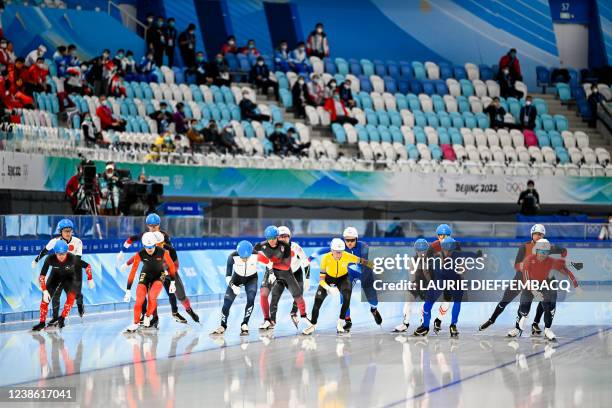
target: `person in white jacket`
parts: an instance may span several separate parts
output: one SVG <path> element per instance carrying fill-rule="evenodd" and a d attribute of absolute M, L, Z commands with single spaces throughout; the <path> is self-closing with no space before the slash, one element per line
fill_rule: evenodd
<path fill-rule="evenodd" d="M 291 244 L 291 269 L 303 292 L 307 292 L 310 286 L 310 262 L 303 249 L 297 242 L 291 241 L 291 232 L 289 228 L 285 226 L 278 226 L 278 239 Z M 280 298 L 286 287 L 285 282 L 279 281 L 274 283 L 271 291 L 272 297 L 270 308 L 270 320 L 276 323 L 276 315 Z M 291 315 L 292 322 L 297 326 L 299 321 L 297 313 L 298 309 L 295 301 L 292 306 Z"/>
<path fill-rule="evenodd" d="M 609 215 L 608 216 L 608 223 L 603 225 L 600 231 L 598 238 L 600 240 L 612 240 L 612 214 L 611 214 Z"/>

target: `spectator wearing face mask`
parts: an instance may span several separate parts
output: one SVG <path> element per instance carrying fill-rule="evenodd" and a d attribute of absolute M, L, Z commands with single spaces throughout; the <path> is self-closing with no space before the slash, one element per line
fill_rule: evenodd
<path fill-rule="evenodd" d="M 244 120 L 253 120 L 262 122 L 270 120 L 270 116 L 258 112 L 257 106 L 250 98 L 249 91 L 245 89 L 243 92 L 243 96 L 241 102 L 240 100 L 239 106 L 241 113 L 241 118 Z"/>
<path fill-rule="evenodd" d="M 77 54 L 77 49 L 76 45 L 72 44 L 70 44 L 67 49 L 67 65 L 70 67 L 79 67 L 81 66 L 81 62 Z"/>
<path fill-rule="evenodd" d="M 203 130 L 204 142 L 209 145 L 216 149 L 219 145 L 220 133 L 215 120 L 211 119 L 208 124 L 206 128 Z"/>
<path fill-rule="evenodd" d="M 123 77 L 120 72 L 116 71 L 110 81 L 110 95 L 116 98 L 125 98 L 127 95 Z"/>
<path fill-rule="evenodd" d="M 289 65 L 291 69 L 295 72 L 299 74 L 309 74 L 312 70 L 312 68 L 306 52 L 306 47 L 304 42 L 300 42 L 295 50 L 292 51 L 289 56 Z"/>
<path fill-rule="evenodd" d="M 29 67 L 27 71 L 25 83 L 25 88 L 26 94 L 32 96 L 34 92 L 42 93 L 46 91 L 48 87 L 47 82 L 48 71 L 45 63 L 43 58 L 39 57 L 35 64 Z"/>
<path fill-rule="evenodd" d="M 222 55 L 233 54 L 237 54 L 239 50 L 238 50 L 235 37 L 232 35 L 233 36 L 229 36 L 226 43 L 222 45 L 221 52 Z"/>
<path fill-rule="evenodd" d="M 159 105 L 159 110 L 155 111 L 148 116 L 155 121 L 157 125 L 157 133 L 165 133 L 168 129 L 169 125 L 173 122 L 173 117 L 171 112 L 168 108 L 167 102 L 162 101 Z"/>
<path fill-rule="evenodd" d="M 505 98 L 512 97 L 520 99 L 524 96 L 522 91 L 517 90 L 515 87 L 515 78 L 511 75 L 509 67 L 505 67 L 501 69 L 498 75 L 498 82 L 500 86 L 500 95 Z"/>
<path fill-rule="evenodd" d="M 504 68 L 508 68 L 508 72 L 511 77 L 513 82 L 518 81 L 522 81 L 523 77 L 521 71 L 520 63 L 517 57 L 517 53 L 516 49 L 512 48 L 506 55 L 502 56 L 499 62 L 499 71 L 503 70 Z"/>
<path fill-rule="evenodd" d="M 340 96 L 340 92 L 336 92 L 333 97 L 329 99 L 325 102 L 324 109 L 330 113 L 331 122 L 340 124 L 349 123 L 355 126 L 358 122 L 357 119 L 350 117 L 345 105 Z"/>
<path fill-rule="evenodd" d="M 9 65 L 11 65 L 10 57 L 8 49 L 8 42 L 5 38 L 1 38 L 3 39 L 0 39 L 0 75 L 5 75 L 8 71 Z"/>
<path fill-rule="evenodd" d="M 265 63 L 263 57 L 258 57 L 256 63 L 252 66 L 249 77 L 252 84 L 266 94 L 268 93 L 269 88 L 273 88 L 275 96 L 277 100 L 279 99 L 278 92 L 278 83 L 270 79 L 270 72 L 268 67 Z"/>
<path fill-rule="evenodd" d="M 283 123 L 276 123 L 274 129 L 272 133 L 268 138 L 272 145 L 273 149 L 273 153 L 281 156 L 286 154 L 288 150 L 288 146 L 285 132 L 283 130 Z"/>
<path fill-rule="evenodd" d="M 309 100 L 309 96 L 308 87 L 306 84 L 304 77 L 300 75 L 297 80 L 294 84 L 292 88 L 292 95 L 293 107 L 294 113 L 297 118 L 304 118 L 306 114 L 305 113 L 305 107 Z"/>
<path fill-rule="evenodd" d="M 494 129 L 505 128 L 513 128 L 517 127 L 513 124 L 507 123 L 504 120 L 506 113 L 505 109 L 500 105 L 500 101 L 498 97 L 494 97 L 491 103 L 487 107 L 483 112 L 489 116 L 490 127 Z"/>
<path fill-rule="evenodd" d="M 521 192 L 517 203 L 521 206 L 520 213 L 524 215 L 536 215 L 540 208 L 540 201 L 538 192 L 535 189 L 535 184 L 531 179 L 527 183 L 527 189 Z"/>
<path fill-rule="evenodd" d="M 25 67 L 29 67 L 37 63 L 38 58 L 43 58 L 44 60 L 44 56 L 47 50 L 45 46 L 43 45 L 39 45 L 38 48 L 32 51 L 26 56 L 25 61 Z"/>
<path fill-rule="evenodd" d="M 53 62 L 56 67 L 57 76 L 61 78 L 65 77 L 66 75 L 67 63 L 66 59 L 67 49 L 64 45 L 59 45 L 56 50 L 52 57 Z"/>
<path fill-rule="evenodd" d="M 114 115 L 110 106 L 110 102 L 107 101 L 105 96 L 101 95 L 99 98 L 100 106 L 96 110 L 96 116 L 99 118 L 102 131 L 110 130 L 121 131 L 125 131 L 125 121 L 122 120 Z"/>
<path fill-rule="evenodd" d="M 600 240 L 612 240 L 612 214 L 609 214 L 607 218 L 608 222 L 608 223 L 603 225 L 598 236 L 599 241 Z"/>
<path fill-rule="evenodd" d="M 147 27 L 145 39 L 146 45 L 146 52 L 154 52 L 154 41 L 156 26 L 154 16 L 152 13 L 148 13 L 146 17 L 146 25 Z"/>
<path fill-rule="evenodd" d="M 184 105 L 182 102 L 176 103 L 176 110 L 173 115 L 173 121 L 175 125 L 175 129 L 176 133 L 182 135 L 186 133 L 188 129 L 188 121 L 186 117 Z"/>
<path fill-rule="evenodd" d="M 87 147 L 93 147 L 96 145 L 100 145 L 102 141 L 102 137 L 96 128 L 93 122 L 89 113 L 85 113 L 81 124 L 81 128 L 84 139 Z"/>
<path fill-rule="evenodd" d="M 140 72 L 141 77 L 144 82 L 157 82 L 157 77 L 155 67 L 154 55 L 153 52 L 148 52 L 146 56 L 143 57 L 138 67 L 138 71 Z"/>
<path fill-rule="evenodd" d="M 532 97 L 528 95 L 525 101 L 525 105 L 520 110 L 519 118 L 520 124 L 523 130 L 535 130 L 535 124 L 536 120 L 537 112 L 536 108 L 532 105 Z"/>
<path fill-rule="evenodd" d="M 335 79 L 331 79 L 327 84 L 324 90 L 324 100 L 326 100 L 330 98 L 333 98 L 334 93 L 335 93 L 337 88 L 337 84 Z"/>
<path fill-rule="evenodd" d="M 202 146 L 205 142 L 205 138 L 201 132 L 201 128 L 198 123 L 198 120 L 194 119 L 190 120 L 189 128 L 186 133 L 187 138 L 189 139 L 190 145 L 191 150 L 195 152 L 202 152 Z"/>
<path fill-rule="evenodd" d="M 214 85 L 219 86 L 231 86 L 231 80 L 229 71 L 229 67 L 222 53 L 216 55 L 214 60 L 209 63 L 206 70 L 207 72 L 206 76 L 211 80 Z"/>
<path fill-rule="evenodd" d="M 168 58 L 168 65 L 171 69 L 174 65 L 174 59 L 175 49 L 177 37 L 177 31 L 175 27 L 175 18 L 168 18 L 166 22 L 165 32 L 166 42 L 165 52 Z"/>
<path fill-rule="evenodd" d="M 96 95 L 106 94 L 108 82 L 106 77 L 105 68 L 106 64 L 110 61 L 110 51 L 107 49 L 105 49 L 100 56 L 93 59 L 87 63 L 90 67 L 87 73 L 86 78 L 87 80 L 92 86 Z"/>
<path fill-rule="evenodd" d="M 349 80 L 345 80 L 342 85 L 339 89 L 340 98 L 346 107 L 352 108 L 356 106 L 356 103 L 353 97 L 352 91 L 351 88 L 351 81 Z"/>
<path fill-rule="evenodd" d="M 208 64 L 205 60 L 203 52 L 197 52 L 195 59 L 195 63 L 193 67 L 194 73 L 195 71 L 196 81 L 197 85 L 208 85 L 212 84 L 212 75 L 208 75 L 207 72 L 208 68 Z"/>
<path fill-rule="evenodd" d="M 123 69 L 125 57 L 125 50 L 123 49 L 118 49 L 115 55 L 112 59 L 113 64 L 116 68 L 118 72 L 123 73 L 124 73 Z"/>
<path fill-rule="evenodd" d="M 21 77 L 17 77 L 13 80 L 9 80 L 8 84 L 1 75 L 0 78 L 0 93 L 1 101 L 7 109 L 30 108 L 34 108 L 34 99 L 26 94 L 24 82 Z"/>
<path fill-rule="evenodd" d="M 121 69 L 124 74 L 124 79 L 127 81 L 139 81 L 140 79 L 136 66 L 136 61 L 135 63 L 133 52 L 129 49 L 126 54 L 121 63 Z"/>
<path fill-rule="evenodd" d="M 322 80 L 318 74 L 312 74 L 311 81 L 307 84 L 308 88 L 309 99 L 309 103 L 314 106 L 322 106 L 324 102 L 325 88 Z"/>
<path fill-rule="evenodd" d="M 223 129 L 220 134 L 219 143 L 221 150 L 227 153 L 236 154 L 241 152 L 241 151 L 235 141 L 234 129 L 231 124 L 227 124 Z"/>
<path fill-rule="evenodd" d="M 322 59 L 329 56 L 329 46 L 327 37 L 323 29 L 323 23 L 317 23 L 315 29 L 309 35 L 307 39 L 307 52 L 309 56 L 315 56 Z"/>
<path fill-rule="evenodd" d="M 67 94 L 77 94 L 82 95 L 91 93 L 89 89 L 86 85 L 84 78 L 88 68 L 84 65 L 81 67 L 69 67 L 67 70 L 67 75 L 66 79 L 64 83 L 64 87 Z"/>
<path fill-rule="evenodd" d="M 242 53 L 250 57 L 256 58 L 260 56 L 261 55 L 256 46 L 255 40 L 251 39 L 249 39 L 246 46 L 241 49 L 241 53 Z"/>
<path fill-rule="evenodd" d="M 181 33 L 178 38 L 179 48 L 184 65 L 191 70 L 195 66 L 196 50 L 195 24 L 190 23 L 186 30 Z"/>
<path fill-rule="evenodd" d="M 166 30 L 164 18 L 162 16 L 158 16 L 153 31 L 152 44 L 153 48 L 152 49 L 154 56 L 155 65 L 159 67 L 163 66 L 164 55 L 167 45 Z"/>
<path fill-rule="evenodd" d="M 299 137 L 295 129 L 291 127 L 291 128 L 287 129 L 286 135 L 288 148 L 288 151 L 293 154 L 300 155 L 304 154 L 304 150 L 309 148 L 311 144 L 310 142 L 304 143 L 298 143 Z"/>
<path fill-rule="evenodd" d="M 290 53 L 288 47 L 287 42 L 282 40 L 274 53 L 274 57 L 275 69 L 287 73 L 290 69 L 289 59 Z"/>
<path fill-rule="evenodd" d="M 591 92 L 587 99 L 587 103 L 589 104 L 590 109 L 592 113 L 591 118 L 589 121 L 589 127 L 594 128 L 596 127 L 598 117 L 598 113 L 599 105 L 605 101 L 605 98 L 600 94 L 596 83 L 591 86 Z"/>

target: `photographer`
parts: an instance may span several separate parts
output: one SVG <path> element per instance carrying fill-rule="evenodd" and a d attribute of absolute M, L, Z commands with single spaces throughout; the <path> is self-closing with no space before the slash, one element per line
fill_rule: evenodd
<path fill-rule="evenodd" d="M 100 181 L 101 198 L 100 213 L 102 215 L 119 215 L 119 198 L 122 186 L 123 186 L 121 180 L 116 173 L 114 162 L 107 162 L 104 173 L 99 177 Z"/>
<path fill-rule="evenodd" d="M 100 191 L 97 179 L 95 164 L 89 160 L 84 159 L 78 164 L 77 173 L 70 178 L 66 186 L 65 191 L 66 196 L 70 202 L 74 214 L 97 214 L 100 201 Z"/>

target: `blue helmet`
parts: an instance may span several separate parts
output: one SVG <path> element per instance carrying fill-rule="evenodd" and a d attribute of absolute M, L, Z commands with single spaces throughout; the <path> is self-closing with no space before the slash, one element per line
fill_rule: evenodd
<path fill-rule="evenodd" d="M 62 233 L 60 232 L 64 229 L 74 229 L 74 225 L 72 221 L 69 219 L 64 218 L 66 219 L 61 219 L 58 223 L 56 229 L 56 233 Z"/>
<path fill-rule="evenodd" d="M 441 242 L 441 248 L 446 251 L 451 251 L 455 249 L 456 247 L 456 243 L 457 243 L 452 237 L 448 236 Z"/>
<path fill-rule="evenodd" d="M 437 227 L 436 231 L 436 235 L 443 235 L 448 236 L 452 235 L 452 231 L 451 227 L 447 224 L 441 224 Z"/>
<path fill-rule="evenodd" d="M 242 258 L 248 258 L 253 252 L 253 246 L 249 241 L 243 240 L 238 243 L 238 244 L 236 249 L 238 253 L 238 255 Z"/>
<path fill-rule="evenodd" d="M 414 244 L 414 249 L 418 252 L 426 252 L 429 248 L 429 243 L 423 238 L 419 238 L 421 239 L 417 239 Z"/>
<path fill-rule="evenodd" d="M 161 221 L 160 216 L 154 213 L 150 213 L 152 214 L 147 215 L 145 223 L 147 224 L 145 225 L 160 225 Z"/>
<path fill-rule="evenodd" d="M 264 232 L 264 236 L 266 240 L 270 240 L 274 239 L 278 237 L 278 230 L 276 226 L 271 225 L 267 227 L 266 227 Z"/>
<path fill-rule="evenodd" d="M 64 240 L 58 239 L 55 244 L 53 249 L 55 254 L 64 254 L 68 252 L 68 245 Z"/>

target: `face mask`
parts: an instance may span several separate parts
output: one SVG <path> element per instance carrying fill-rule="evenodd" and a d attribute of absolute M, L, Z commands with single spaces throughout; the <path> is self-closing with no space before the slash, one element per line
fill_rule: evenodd
<path fill-rule="evenodd" d="M 190 35 L 194 35 L 195 31 L 191 30 L 189 32 Z"/>
<path fill-rule="evenodd" d="M 304 83 L 304 80 L 300 80 L 297 82 L 301 85 L 305 84 Z"/>
<path fill-rule="evenodd" d="M 71 55 L 74 56 L 76 56 L 76 51 L 71 51 Z"/>
<path fill-rule="evenodd" d="M 153 56 L 152 55 L 148 55 L 147 58 L 148 61 L 152 61 L 153 60 Z"/>
<path fill-rule="evenodd" d="M 509 55 L 513 58 L 515 58 L 516 54 L 517 53 L 512 53 Z"/>
<path fill-rule="evenodd" d="M 171 21 L 172 22 L 170 22 L 167 24 L 171 27 L 174 27 L 175 25 L 175 23 Z"/>
<path fill-rule="evenodd" d="M 124 58 L 124 54 L 123 53 L 119 53 L 118 55 L 117 53 L 117 58 L 120 59 Z"/>
<path fill-rule="evenodd" d="M 263 61 L 259 61 L 256 63 L 260 66 L 263 66 L 264 64 L 264 62 Z"/>
<path fill-rule="evenodd" d="M 41 69 L 45 68 L 44 67 L 44 63 L 40 63 L 36 65 Z"/>
<path fill-rule="evenodd" d="M 275 129 L 276 132 L 281 132 L 282 130 L 282 128 L 280 127 L 278 127 L 276 128 Z"/>
<path fill-rule="evenodd" d="M 231 40 L 227 43 L 231 46 L 232 46 L 236 43 L 232 40 Z"/>
<path fill-rule="evenodd" d="M 287 46 L 285 45 L 284 45 L 280 47 L 282 51 L 286 51 L 287 50 Z"/>
<path fill-rule="evenodd" d="M 609 224 L 612 224 L 612 219 L 611 217 L 608 221 Z"/>
<path fill-rule="evenodd" d="M 219 63 L 222 63 L 223 62 L 223 58 L 218 58 L 215 60 Z"/>
<path fill-rule="evenodd" d="M 336 83 L 334 82 L 330 84 L 330 88 L 336 88 Z"/>
<path fill-rule="evenodd" d="M 104 53 L 101 55 L 105 58 L 108 58 L 109 54 L 108 53 Z"/>
<path fill-rule="evenodd" d="M 503 70 L 503 72 L 505 75 L 509 74 L 509 70 Z"/>
<path fill-rule="evenodd" d="M 7 44 L 5 43 L 1 43 L 0 46 L 0 48 L 4 48 L 3 49 L 7 48 Z"/>
<path fill-rule="evenodd" d="M 305 48 L 299 48 L 300 53 L 301 52 L 305 52 Z"/>
<path fill-rule="evenodd" d="M 598 89 L 593 89 L 593 91 L 592 92 L 596 94 L 598 93 Z"/>
<path fill-rule="evenodd" d="M 153 22 L 153 18 L 147 18 L 147 21 L 149 24 Z"/>
<path fill-rule="evenodd" d="M 317 28 L 316 32 L 320 34 L 321 33 L 323 32 L 323 29 L 321 28 Z"/>
<path fill-rule="evenodd" d="M 530 101 L 526 101 L 525 105 L 526 104 L 528 106 L 530 106 L 532 102 Z"/>
<path fill-rule="evenodd" d="M 340 98 L 339 95 L 334 95 L 334 98 L 337 102 Z"/>
<path fill-rule="evenodd" d="M 254 44 L 250 44 L 249 43 L 248 48 L 251 49 L 255 48 L 255 45 Z"/>
<path fill-rule="evenodd" d="M 133 60 L 133 56 L 131 55 L 127 57 L 128 59 L 128 60 L 132 61 Z"/>
<path fill-rule="evenodd" d="M 164 23 L 163 21 L 158 21 L 157 23 L 158 27 L 162 27 Z"/>

